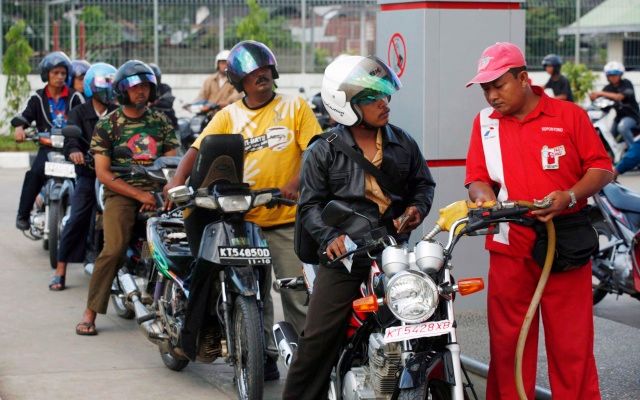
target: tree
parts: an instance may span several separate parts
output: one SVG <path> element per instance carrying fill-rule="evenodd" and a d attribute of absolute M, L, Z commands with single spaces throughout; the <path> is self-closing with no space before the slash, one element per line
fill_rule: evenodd
<path fill-rule="evenodd" d="M 257 2 L 257 0 L 246 0 L 249 11 L 247 16 L 236 21 L 233 31 L 236 41 L 245 40 L 255 40 L 263 43 L 272 49 L 275 46 L 291 46 L 293 42 L 290 31 L 284 27 L 285 21 L 284 17 L 280 16 L 271 17 L 268 11 L 262 8 Z"/>
<path fill-rule="evenodd" d="M 593 83 L 597 77 L 587 68 L 586 64 L 575 64 L 567 61 L 562 67 L 562 73 L 566 76 L 570 83 L 571 89 L 573 93 L 575 102 L 579 103 L 583 101 L 587 93 L 593 89 Z"/>
<path fill-rule="evenodd" d="M 25 22 L 21 20 L 10 28 L 5 37 L 7 47 L 3 57 L 3 71 L 7 76 L 7 81 L 5 95 L 5 106 L 3 118 L 0 119 L 0 126 L 4 126 L 8 120 L 17 114 L 31 90 L 27 77 L 31 69 L 29 61 L 33 51 L 24 35 L 26 26 Z M 9 129 L 13 134 L 13 126 Z"/>

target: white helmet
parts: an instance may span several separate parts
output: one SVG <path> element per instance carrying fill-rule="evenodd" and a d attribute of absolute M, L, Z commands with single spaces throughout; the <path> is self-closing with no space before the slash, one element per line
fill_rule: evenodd
<path fill-rule="evenodd" d="M 217 67 L 218 62 L 221 61 L 227 61 L 230 51 L 225 49 L 225 50 L 220 51 L 216 56 L 215 59 L 215 64 Z"/>
<path fill-rule="evenodd" d="M 345 126 L 353 126 L 362 122 L 362 110 L 356 105 L 370 103 L 383 97 L 389 97 L 401 88 L 401 84 L 396 74 L 382 61 L 373 55 L 368 57 L 341 55 L 326 67 L 321 88 L 321 98 L 332 119 Z"/>
<path fill-rule="evenodd" d="M 610 75 L 621 75 L 625 72 L 625 68 L 623 64 L 619 62 L 615 61 L 610 61 L 604 66 L 603 70 L 605 74 L 605 75 L 609 76 Z"/>

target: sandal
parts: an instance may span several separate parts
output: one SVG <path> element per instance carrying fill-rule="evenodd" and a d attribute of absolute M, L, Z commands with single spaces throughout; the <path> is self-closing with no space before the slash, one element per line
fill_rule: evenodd
<path fill-rule="evenodd" d="M 76 329 L 76 333 L 77 335 L 86 336 L 92 336 L 97 335 L 97 331 L 94 323 L 88 322 L 81 322 L 77 324 Z"/>
<path fill-rule="evenodd" d="M 49 290 L 54 291 L 61 291 L 65 289 L 65 276 L 55 275 L 54 275 L 49 285 Z"/>

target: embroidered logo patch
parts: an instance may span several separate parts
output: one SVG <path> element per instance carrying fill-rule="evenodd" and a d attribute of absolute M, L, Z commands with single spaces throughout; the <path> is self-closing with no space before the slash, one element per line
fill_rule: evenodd
<path fill-rule="evenodd" d="M 544 170 L 552 170 L 559 169 L 559 165 L 560 157 L 566 155 L 565 148 L 563 145 L 552 148 L 550 148 L 546 145 L 541 149 L 542 166 Z"/>
<path fill-rule="evenodd" d="M 553 127 L 543 126 L 545 127 L 541 127 L 541 132 L 544 133 L 550 132 L 553 133 L 562 133 L 564 132 L 564 128 L 562 127 Z"/>

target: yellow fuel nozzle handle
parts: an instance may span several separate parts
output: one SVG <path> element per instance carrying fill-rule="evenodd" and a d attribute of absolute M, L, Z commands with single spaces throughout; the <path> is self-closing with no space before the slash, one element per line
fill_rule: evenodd
<path fill-rule="evenodd" d="M 435 222 L 441 231 L 449 231 L 453 224 L 460 219 L 467 216 L 470 209 L 486 208 L 489 209 L 496 207 L 496 201 L 488 201 L 479 206 L 474 202 L 467 200 L 461 200 L 450 204 L 447 206 L 439 210 L 439 219 Z M 462 229 L 462 225 L 457 229 Z"/>

